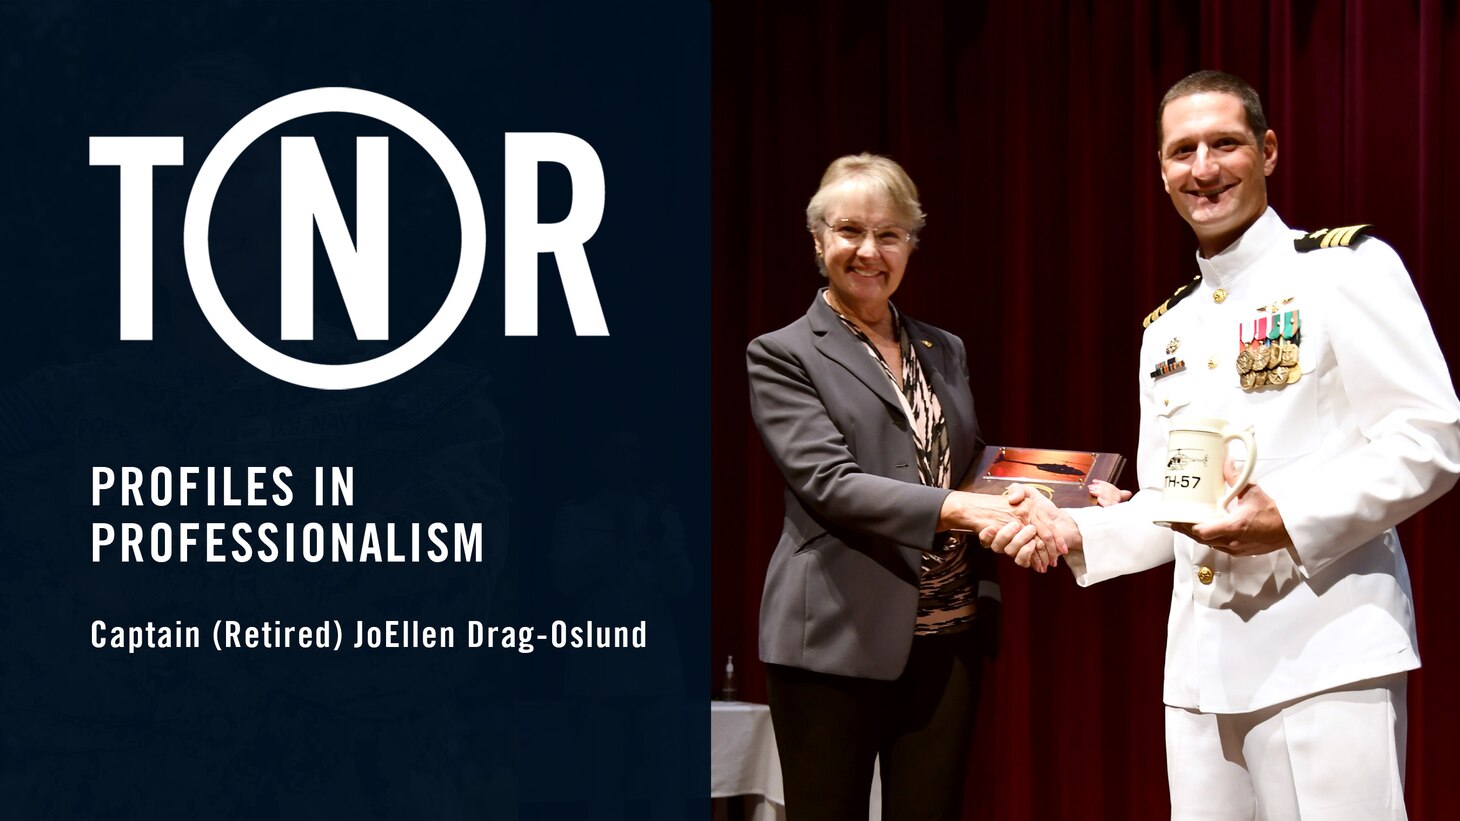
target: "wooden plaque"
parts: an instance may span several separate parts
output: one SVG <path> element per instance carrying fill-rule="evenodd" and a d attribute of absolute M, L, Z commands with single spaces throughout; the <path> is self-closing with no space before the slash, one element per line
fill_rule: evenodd
<path fill-rule="evenodd" d="M 976 458 L 973 468 L 957 489 L 977 493 L 1000 494 L 1012 483 L 1020 483 L 1044 493 L 1060 507 L 1085 507 L 1096 503 L 1087 490 L 1091 480 L 1101 480 L 1115 484 L 1126 462 L 1120 454 L 992 445 L 986 445 Z"/>

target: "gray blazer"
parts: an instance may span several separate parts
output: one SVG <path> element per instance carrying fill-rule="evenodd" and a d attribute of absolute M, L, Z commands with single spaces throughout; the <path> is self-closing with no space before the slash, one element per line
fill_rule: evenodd
<path fill-rule="evenodd" d="M 753 418 L 770 454 L 786 480 L 784 525 L 768 569 L 760 613 L 760 654 L 762 661 L 834 674 L 884 680 L 897 679 L 906 664 L 915 627 L 922 552 L 933 545 L 941 506 L 949 490 L 921 485 L 916 464 L 914 440 L 895 388 L 862 343 L 852 336 L 818 292 L 806 316 L 749 344 L 747 356 Z M 925 376 L 942 405 L 952 448 L 951 474 L 956 480 L 969 469 L 976 449 L 977 431 L 964 348 L 960 338 L 902 315 L 903 327 L 911 338 Z"/>

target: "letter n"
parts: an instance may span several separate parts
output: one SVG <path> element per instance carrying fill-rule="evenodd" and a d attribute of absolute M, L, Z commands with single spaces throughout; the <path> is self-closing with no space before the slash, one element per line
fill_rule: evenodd
<path fill-rule="evenodd" d="M 314 301 L 313 296 L 314 229 L 316 224 L 357 339 L 388 340 L 388 255 L 388 137 L 357 137 L 355 242 L 351 242 L 349 232 L 317 145 L 313 137 L 281 137 L 281 337 L 286 340 L 313 340 Z"/>

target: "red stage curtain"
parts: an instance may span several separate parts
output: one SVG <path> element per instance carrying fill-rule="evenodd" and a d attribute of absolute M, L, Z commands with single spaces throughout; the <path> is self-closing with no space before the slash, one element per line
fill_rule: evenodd
<path fill-rule="evenodd" d="M 1139 320 L 1195 272 L 1192 236 L 1161 190 L 1155 158 L 1154 107 L 1169 84 L 1199 67 L 1241 74 L 1261 91 L 1281 147 L 1270 200 L 1291 226 L 1313 228 L 1369 222 L 1406 260 L 1452 363 L 1460 362 L 1460 326 L 1449 320 L 1460 293 L 1453 263 L 1460 215 L 1460 104 L 1460 32 L 1454 0 L 1330 0 L 1191 2 L 784 2 L 743 0 L 713 5 L 713 316 L 714 466 L 712 686 L 717 687 L 726 655 L 735 655 L 745 697 L 764 700 L 763 668 L 755 661 L 758 602 L 764 570 L 780 526 L 782 485 L 748 418 L 743 352 L 748 340 L 801 316 L 819 283 L 802 212 L 826 164 L 835 156 L 869 149 L 900 160 L 920 186 L 929 223 L 896 301 L 909 314 L 960 334 L 969 345 L 975 399 L 986 439 L 1135 453 Z M 1168 817 L 1160 689 L 1170 569 L 1079 590 L 1065 571 L 1037 577 L 1004 563 L 1004 652 L 988 674 L 966 819 L 1155 819 Z M 1460 805 L 1457 765 L 1460 598 L 1447 589 L 1460 575 L 1460 511 L 1452 494 L 1400 528 L 1415 587 L 1424 669 L 1410 679 L 1408 790 L 1411 818 L 1438 818 Z"/>

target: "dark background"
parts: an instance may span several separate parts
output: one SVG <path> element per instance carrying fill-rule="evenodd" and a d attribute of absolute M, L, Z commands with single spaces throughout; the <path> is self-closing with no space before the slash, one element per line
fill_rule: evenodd
<path fill-rule="evenodd" d="M 986 439 L 1135 454 L 1137 361 L 1141 318 L 1195 274 L 1194 239 L 1160 187 L 1154 131 L 1154 110 L 1166 88 L 1192 70 L 1215 67 L 1239 74 L 1257 86 L 1279 141 L 1279 163 L 1268 184 L 1272 203 L 1289 225 L 1311 229 L 1367 222 L 1404 257 L 1452 364 L 1460 357 L 1460 330 L 1451 319 L 1460 291 L 1453 262 L 1460 142 L 1460 30 L 1456 2 L 1343 0 L 1160 2 L 780 2 L 750 0 L 713 5 L 713 186 L 714 604 L 711 682 L 734 653 L 748 698 L 764 700 L 764 670 L 755 659 L 757 613 L 764 570 L 781 524 L 781 485 L 749 418 L 743 352 L 749 339 L 801 317 L 819 284 L 803 210 L 828 162 L 867 149 L 901 161 L 918 185 L 929 220 L 896 302 L 908 314 L 961 335 L 969 347 L 974 396 Z M 969 819 L 1156 819 L 1168 817 L 1160 681 L 1171 578 L 1161 569 L 1079 591 L 1066 571 L 1040 578 L 1005 564 L 1003 652 L 987 673 L 965 816 Z M 1411 818 L 1439 818 L 1460 804 L 1454 741 L 1460 731 L 1454 685 L 1460 675 L 1459 606 L 1449 589 L 1460 570 L 1453 539 L 1460 516 L 1452 493 L 1400 528 L 1413 580 L 1424 669 L 1410 677 L 1407 796 Z"/>
<path fill-rule="evenodd" d="M 679 818 L 704 814 L 708 740 L 700 672 L 708 662 L 707 322 L 708 8 L 685 3 L 387 2 L 86 4 L 0 4 L 5 355 L 0 363 L 0 792 L 7 818 Z M 252 109 L 287 92 L 332 84 L 366 88 L 411 105 L 448 135 L 471 168 L 486 211 L 487 253 L 481 286 L 467 318 L 445 346 L 418 368 L 379 386 L 336 392 L 299 388 L 260 374 L 221 343 L 193 302 L 181 258 L 182 213 L 193 177 L 219 136 Z M 278 127 L 247 151 L 222 185 L 209 237 L 216 271 L 230 306 L 261 339 L 278 339 L 278 136 L 315 135 L 353 231 L 355 135 L 391 137 L 391 341 L 366 345 L 354 341 L 321 245 L 316 241 L 316 343 L 289 343 L 289 354 L 331 363 L 372 357 L 412 336 L 437 308 L 455 270 L 459 241 L 456 208 L 432 159 L 395 128 L 350 115 L 317 115 Z M 606 175 L 606 215 L 586 249 L 611 336 L 575 337 L 552 259 L 540 261 L 539 337 L 504 338 L 502 326 L 503 132 L 565 131 L 595 147 Z M 333 521 L 484 523 L 483 564 L 204 564 L 90 562 L 91 521 Z M 90 622 L 212 625 L 214 618 L 313 624 L 327 618 L 457 625 L 456 650 L 278 651 L 110 651 L 90 647 Z M 155 332 L 152 342 L 118 342 L 118 171 L 88 164 L 89 136 L 183 135 L 185 165 L 154 171 Z M 288 508 L 91 508 L 90 466 L 292 466 L 296 501 Z M 540 640 L 531 654 L 465 648 L 465 619 L 496 625 L 649 624 L 648 650 L 555 650 Z M 355 465 L 355 507 L 315 510 L 308 477 L 315 465 Z M 543 165 L 540 222 L 561 220 L 572 192 L 562 167 Z"/>

